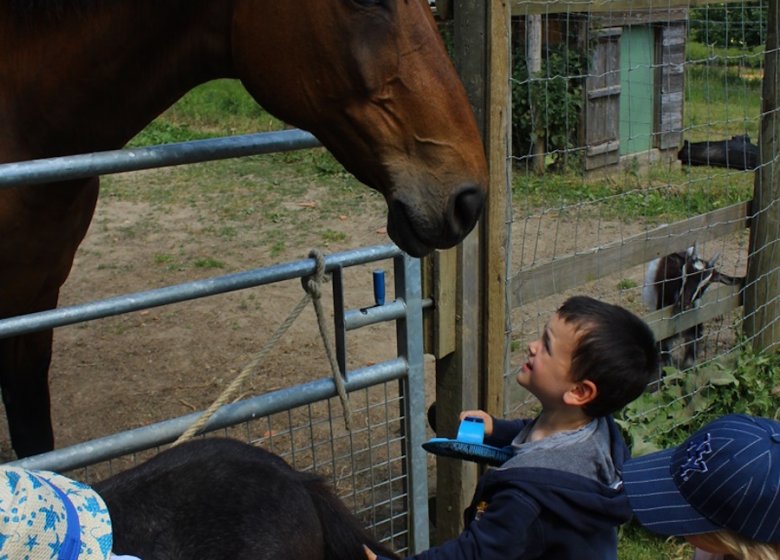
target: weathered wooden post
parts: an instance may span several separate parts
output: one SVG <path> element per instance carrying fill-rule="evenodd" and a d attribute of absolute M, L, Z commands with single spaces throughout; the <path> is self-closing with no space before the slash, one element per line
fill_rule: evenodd
<path fill-rule="evenodd" d="M 777 145 L 780 140 L 780 115 L 778 111 L 778 71 L 780 51 L 778 0 L 769 0 L 768 5 L 766 50 L 763 81 L 762 114 L 759 137 L 759 145 L 762 165 L 756 173 L 750 221 L 749 257 L 744 302 L 743 330 L 756 351 L 771 349 L 780 342 L 780 234 L 780 164 Z"/>
<path fill-rule="evenodd" d="M 534 131 L 536 135 L 533 147 L 532 168 L 535 173 L 543 173 L 545 169 L 545 132 L 542 123 L 542 112 L 545 108 L 540 105 L 540 101 L 534 93 L 537 88 L 534 87 L 534 80 L 539 79 L 542 68 L 542 16 L 538 14 L 527 14 L 526 19 L 526 55 L 529 86 L 530 106 L 534 119 Z"/>
<path fill-rule="evenodd" d="M 510 137 L 508 131 L 511 123 L 509 37 L 510 9 L 508 0 L 490 0 L 486 2 L 467 0 L 452 0 L 450 4 L 454 15 L 454 60 L 468 93 L 484 139 L 490 170 L 490 183 L 486 208 L 479 226 L 458 248 L 438 253 L 426 263 L 427 274 L 426 283 L 435 301 L 435 308 L 431 322 L 429 348 L 436 357 L 437 430 L 439 434 L 453 437 L 457 429 L 459 411 L 479 407 L 500 415 L 503 403 L 502 381 L 507 347 L 506 308 L 506 289 L 507 267 L 506 242 L 512 206 L 508 202 L 510 178 L 508 163 Z M 436 542 L 441 542 L 458 534 L 462 528 L 462 513 L 472 495 L 477 473 L 475 464 L 443 458 L 437 460 Z"/>

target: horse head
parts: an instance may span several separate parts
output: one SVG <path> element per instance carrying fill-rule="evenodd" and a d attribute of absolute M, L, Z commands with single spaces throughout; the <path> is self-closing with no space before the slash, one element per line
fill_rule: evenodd
<path fill-rule="evenodd" d="M 304 0 L 297 2 L 268 2 L 260 22 L 256 16 L 256 0 L 237 0 L 231 38 L 235 70 L 247 89 L 264 108 L 287 122 L 312 132 L 349 172 L 384 196 L 388 206 L 388 234 L 399 246 L 412 255 L 421 256 L 436 248 L 448 248 L 460 242 L 476 224 L 483 206 L 487 185 L 487 168 L 482 141 L 464 89 L 449 58 L 426 0 Z M 291 85 L 285 89 L 271 84 L 281 82 Z"/>

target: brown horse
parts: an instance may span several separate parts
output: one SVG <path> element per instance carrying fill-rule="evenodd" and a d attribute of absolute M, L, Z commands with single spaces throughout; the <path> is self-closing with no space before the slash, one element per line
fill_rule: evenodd
<path fill-rule="evenodd" d="M 446 53 L 426 1 L 422 0 L 8 0 L 0 3 L 0 163 L 119 148 L 191 88 L 214 78 L 238 78 L 262 107 L 291 124 L 312 132 L 353 175 L 385 196 L 388 206 L 388 233 L 401 248 L 416 256 L 457 244 L 473 228 L 481 212 L 486 190 L 486 164 L 479 134 L 463 88 Z M 98 194 L 98 178 L 0 190 L 0 318 L 53 308 L 92 217 Z M 47 376 L 51 355 L 52 331 L 47 331 L 0 340 L 0 379 L 13 447 L 20 458 L 53 449 Z"/>

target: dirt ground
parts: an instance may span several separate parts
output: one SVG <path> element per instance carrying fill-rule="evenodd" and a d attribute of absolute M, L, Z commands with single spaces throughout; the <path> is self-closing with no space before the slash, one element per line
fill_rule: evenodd
<path fill-rule="evenodd" d="M 248 363 L 304 294 L 298 281 L 273 285 L 56 329 L 50 377 L 53 419 L 57 448 L 206 408 Z M 390 242 L 385 233 L 384 205 L 381 198 L 360 193 L 359 202 L 325 212 L 329 191 L 312 179 L 302 195 L 279 203 L 279 218 L 227 224 L 221 215 L 209 211 L 209 200 L 191 199 L 169 203 L 141 201 L 112 195 L 110 189 L 102 195 L 90 230 L 77 255 L 70 278 L 62 289 L 60 305 L 64 306 L 307 257 L 310 248 L 331 252 Z M 642 231 L 642 226 L 599 221 L 587 226 L 573 219 L 551 215 L 514 219 L 512 249 L 513 269 Z M 329 369 L 312 308 L 306 310 L 264 363 L 261 373 L 244 385 L 244 396 L 329 376 Z M 395 334 L 388 326 L 362 330 L 349 337 L 350 368 L 395 357 Z M 617 278 L 583 289 L 641 312 L 642 267 L 636 267 Z M 563 297 L 557 297 L 513 314 L 513 338 L 518 341 L 512 362 L 523 363 L 525 342 L 533 337 Z M 373 304 L 370 267 L 348 273 L 348 306 L 355 308 Z M 705 245 L 705 256 L 721 250 L 723 270 L 732 274 L 744 268 L 744 238 Z M 167 172 L 163 170 L 108 178 L 109 185 L 158 182 Z M 0 443 L 5 459 L 13 458 L 6 432 L 0 432 Z M 283 244 L 267 241 L 274 231 L 293 241 Z M 631 288 L 619 292 L 616 285 L 629 277 Z M 388 299 L 392 299 L 392 274 L 388 275 Z"/>
<path fill-rule="evenodd" d="M 305 294 L 297 280 L 55 329 L 50 379 L 53 423 L 57 448 L 206 408 L 250 361 Z M 328 189 L 312 184 L 304 197 L 288 201 L 283 223 L 245 219 L 224 233 L 225 220 L 208 208 L 209 200 L 190 200 L 180 203 L 141 202 L 111 195 L 110 184 L 141 183 L 146 189 L 164 170 L 104 178 L 104 188 L 90 229 L 77 254 L 71 275 L 61 291 L 60 307 L 305 258 L 312 248 L 331 253 L 355 247 L 388 243 L 380 197 L 368 197 L 362 205 L 320 218 Z M 245 383 L 243 397 L 331 375 L 312 306 L 308 307 L 263 363 L 260 374 Z M 351 369 L 395 355 L 395 337 L 384 334 L 382 326 L 348 334 Z M 372 305 L 371 268 L 359 267 L 345 274 L 348 307 Z M 294 241 L 274 250 L 265 240 L 266 229 L 288 228 Z M 2 448 L 5 459 L 13 459 L 3 415 Z M 392 298 L 392 262 L 377 264 L 387 270 L 388 298 Z M 328 228 L 307 229 L 307 224 L 315 219 Z M 326 310 L 332 308 L 327 295 Z"/>

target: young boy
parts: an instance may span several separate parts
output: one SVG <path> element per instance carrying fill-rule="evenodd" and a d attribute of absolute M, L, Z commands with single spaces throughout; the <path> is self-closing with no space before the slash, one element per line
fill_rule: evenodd
<path fill-rule="evenodd" d="M 539 400 L 542 408 L 537 418 L 513 421 L 496 419 L 481 411 L 465 411 L 460 417 L 475 416 L 485 420 L 485 444 L 514 447 L 514 455 L 500 467 L 488 470 L 480 479 L 470 507 L 465 511 L 465 529 L 457 538 L 417 555 L 419 559 L 508 560 L 515 559 L 604 560 L 617 558 L 617 526 L 631 519 L 631 508 L 621 488 L 621 467 L 629 453 L 610 414 L 639 396 L 658 369 L 658 356 L 653 333 L 643 321 L 623 308 L 578 295 L 567 300 L 549 320 L 540 338 L 528 345 L 528 358 L 516 380 Z M 368 559 L 376 558 L 367 550 Z"/>

